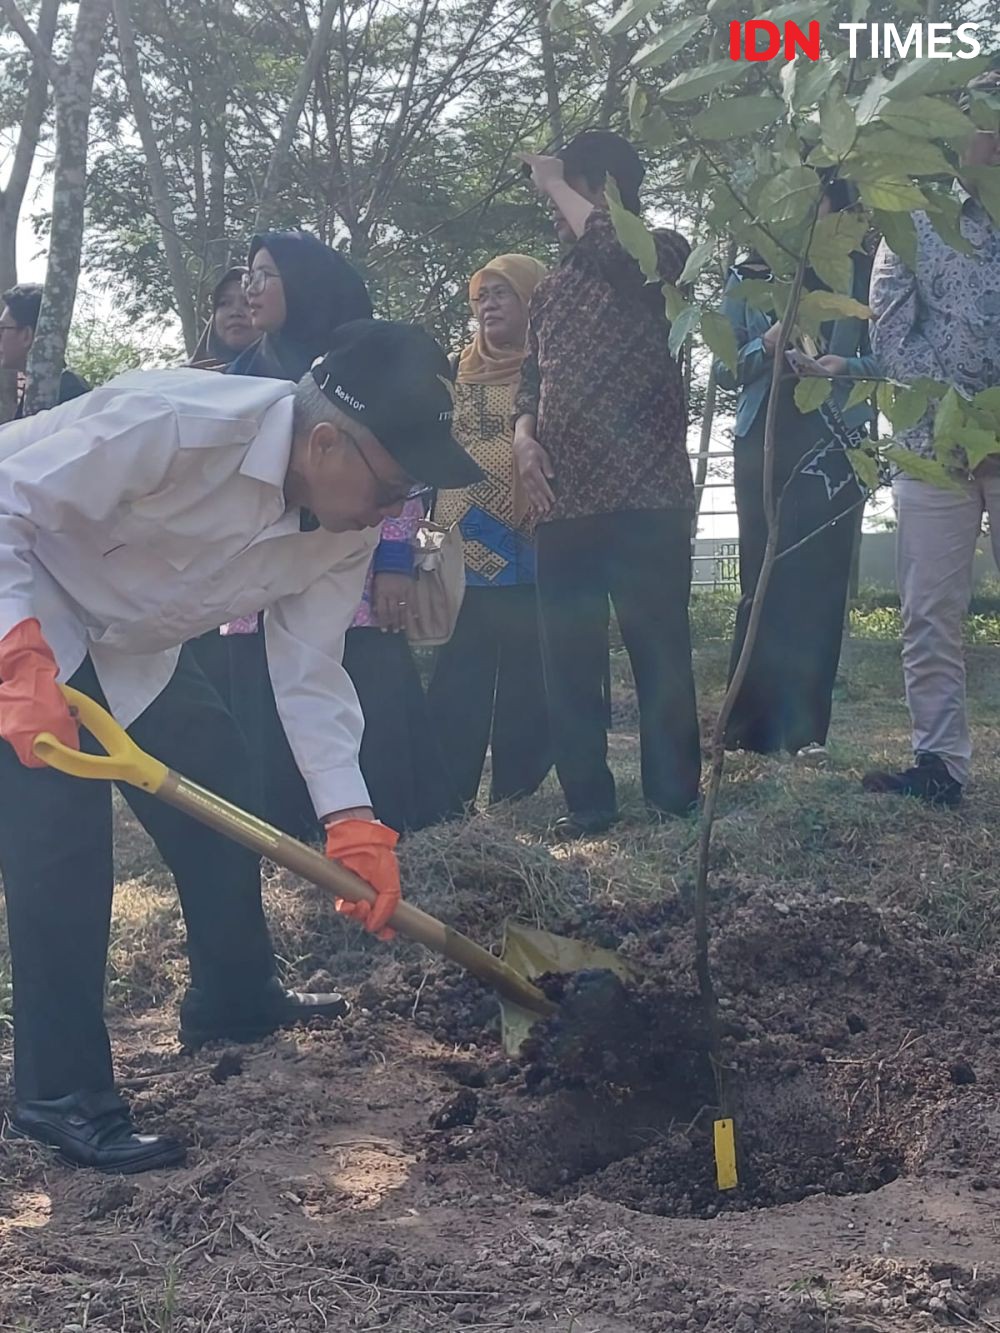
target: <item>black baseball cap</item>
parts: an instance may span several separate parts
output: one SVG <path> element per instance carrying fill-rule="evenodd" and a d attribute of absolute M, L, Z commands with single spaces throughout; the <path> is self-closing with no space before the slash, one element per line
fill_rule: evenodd
<path fill-rule="evenodd" d="M 483 480 L 484 474 L 452 434 L 454 393 L 450 363 L 442 348 L 427 332 L 415 325 L 383 320 L 357 320 L 344 324 L 333 334 L 327 354 L 310 370 L 321 392 L 342 411 L 366 427 L 414 481 L 441 489 L 457 489 Z"/>

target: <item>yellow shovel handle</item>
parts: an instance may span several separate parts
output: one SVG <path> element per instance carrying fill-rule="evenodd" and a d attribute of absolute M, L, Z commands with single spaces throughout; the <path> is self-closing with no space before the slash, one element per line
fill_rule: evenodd
<path fill-rule="evenodd" d="M 96 701 L 71 687 L 62 685 L 62 692 L 80 722 L 105 748 L 107 755 L 92 755 L 66 746 L 48 732 L 39 733 L 34 742 L 34 753 L 49 765 L 71 776 L 127 782 L 155 795 L 169 774 L 166 765 L 141 750 L 107 711 Z"/>
<path fill-rule="evenodd" d="M 35 738 L 34 751 L 46 763 L 70 776 L 128 782 L 149 792 L 201 822 L 330 892 L 351 902 L 374 903 L 376 895 L 372 887 L 347 868 L 168 769 L 166 765 L 142 751 L 103 707 L 78 691 L 62 685 L 63 693 L 84 727 L 106 748 L 107 755 L 89 755 L 64 745 L 48 732 Z M 390 923 L 393 928 L 460 965 L 498 990 L 501 995 L 538 1015 L 552 1014 L 554 1006 L 539 989 L 500 959 L 446 924 L 404 901 L 398 905 Z"/>

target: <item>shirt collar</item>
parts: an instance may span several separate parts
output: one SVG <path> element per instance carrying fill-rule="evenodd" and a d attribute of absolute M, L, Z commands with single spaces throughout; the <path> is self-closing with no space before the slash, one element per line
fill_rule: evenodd
<path fill-rule="evenodd" d="M 283 492 L 290 460 L 292 441 L 293 400 L 290 396 L 280 401 L 262 420 L 261 427 L 248 446 L 239 470 L 241 474 L 274 487 Z"/>

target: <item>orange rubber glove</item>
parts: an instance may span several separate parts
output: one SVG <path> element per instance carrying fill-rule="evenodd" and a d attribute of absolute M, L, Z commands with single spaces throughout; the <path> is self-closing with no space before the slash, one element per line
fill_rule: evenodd
<path fill-rule="evenodd" d="M 387 926 L 401 899 L 400 869 L 394 849 L 400 837 L 394 830 L 378 822 L 358 819 L 348 819 L 326 825 L 326 856 L 339 862 L 369 884 L 378 895 L 375 904 L 353 903 L 338 898 L 335 903 L 337 911 L 356 920 L 364 929 L 383 941 L 390 941 L 396 933 Z"/>
<path fill-rule="evenodd" d="M 58 667 L 50 648 L 42 635 L 39 620 L 32 618 L 17 623 L 0 642 L 0 736 L 11 744 L 22 764 L 31 768 L 47 767 L 33 752 L 33 743 L 39 733 L 48 731 L 69 748 L 79 749 L 78 726 L 57 683 Z"/>

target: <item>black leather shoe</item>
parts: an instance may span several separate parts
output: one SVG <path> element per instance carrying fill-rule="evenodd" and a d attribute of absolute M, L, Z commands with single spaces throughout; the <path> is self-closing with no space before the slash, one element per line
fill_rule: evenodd
<path fill-rule="evenodd" d="M 943 759 L 938 755 L 926 752 L 917 754 L 915 766 L 897 773 L 881 771 L 868 772 L 862 779 L 862 786 L 866 792 L 915 796 L 932 805 L 954 808 L 961 803 L 963 787 L 950 773 Z"/>
<path fill-rule="evenodd" d="M 595 836 L 605 833 L 618 821 L 618 813 L 613 811 L 585 811 L 571 813 L 558 819 L 552 830 L 557 840 L 566 841 Z"/>
<path fill-rule="evenodd" d="M 180 1006 L 180 1029 L 178 1035 L 181 1044 L 192 1051 L 211 1041 L 253 1042 L 281 1029 L 318 1018 L 335 1019 L 344 1017 L 350 1010 L 350 1003 L 337 992 L 310 994 L 286 990 L 275 981 L 269 985 L 259 1005 L 227 1011 L 215 1006 L 198 988 L 190 987 Z"/>
<path fill-rule="evenodd" d="M 103 1171 L 130 1174 L 177 1165 L 183 1162 L 186 1154 L 182 1144 L 172 1138 L 138 1134 L 125 1105 L 113 1090 L 102 1092 L 86 1092 L 71 1094 L 60 1099 L 17 1103 L 10 1124 L 10 1135 L 30 1139 L 59 1149 L 61 1158 L 70 1163 Z"/>

